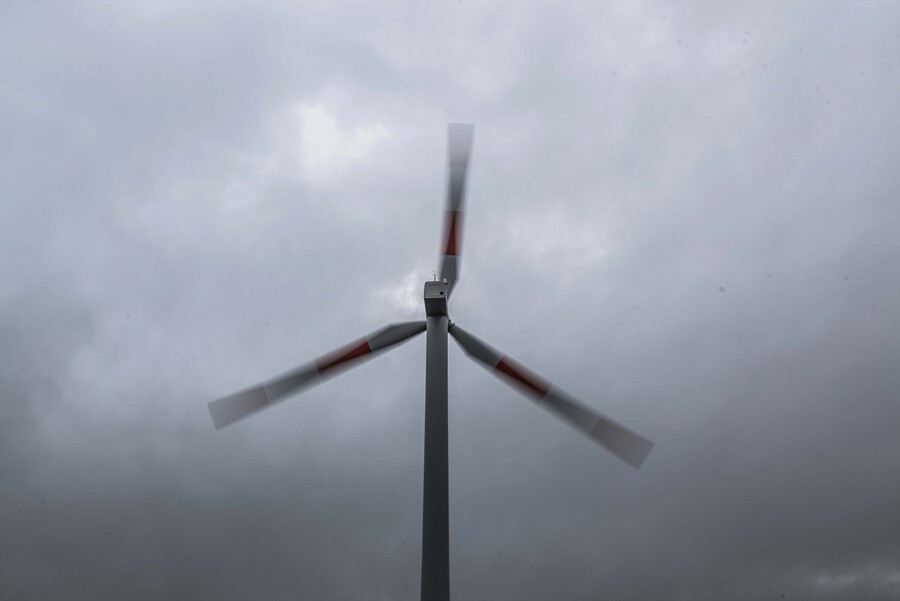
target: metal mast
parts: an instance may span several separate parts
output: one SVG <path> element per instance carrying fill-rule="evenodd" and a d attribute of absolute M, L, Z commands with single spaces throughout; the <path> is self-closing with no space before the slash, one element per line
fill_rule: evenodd
<path fill-rule="evenodd" d="M 449 601 L 449 499 L 448 444 L 448 349 L 447 284 L 437 281 L 425 283 L 425 301 L 427 317 L 424 454 L 421 601 Z"/>

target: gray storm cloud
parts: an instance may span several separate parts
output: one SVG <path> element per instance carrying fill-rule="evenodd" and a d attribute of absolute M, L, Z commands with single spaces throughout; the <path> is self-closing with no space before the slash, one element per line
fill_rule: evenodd
<path fill-rule="evenodd" d="M 0 8 L 0 349 L 0 598 L 418 599 L 420 565 L 424 338 L 419 338 L 294 399 L 217 434 L 205 402 L 276 375 L 391 322 L 422 318 L 421 285 L 438 268 L 447 121 L 476 122 L 461 271 L 451 308 L 453 320 L 584 401 L 656 441 L 642 470 L 634 472 L 490 376 L 456 349 L 450 351 L 451 595 L 459 599 L 900 599 L 900 371 L 900 269 L 898 7 L 889 3 L 837 4 L 549 6 L 265 3 L 94 3 L 25 4 Z"/>

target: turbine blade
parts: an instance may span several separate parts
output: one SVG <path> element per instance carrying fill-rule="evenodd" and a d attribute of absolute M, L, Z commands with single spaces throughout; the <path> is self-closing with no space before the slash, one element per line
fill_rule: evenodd
<path fill-rule="evenodd" d="M 451 123 L 448 127 L 448 191 L 443 230 L 440 278 L 448 281 L 448 296 L 450 295 L 459 276 L 459 259 L 461 255 L 465 188 L 468 165 L 474 132 L 474 125 L 468 124 Z"/>
<path fill-rule="evenodd" d="M 349 367 L 360 364 L 365 360 L 378 353 L 403 342 L 425 331 L 427 326 L 425 321 L 391 324 L 355 342 L 349 344 L 273 379 L 253 387 L 219 399 L 209 402 L 208 406 L 215 428 L 219 430 L 239 420 L 249 416 L 307 388 L 311 387 Z"/>
<path fill-rule="evenodd" d="M 449 332 L 469 357 L 480 363 L 494 374 L 551 411 L 634 468 L 639 468 L 651 451 L 654 443 L 606 417 L 595 413 L 577 400 L 456 325 L 451 323 Z"/>

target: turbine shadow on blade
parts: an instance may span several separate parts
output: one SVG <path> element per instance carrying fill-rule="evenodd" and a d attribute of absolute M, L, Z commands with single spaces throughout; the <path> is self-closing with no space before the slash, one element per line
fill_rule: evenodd
<path fill-rule="evenodd" d="M 426 282 L 423 297 L 427 320 L 391 324 L 360 339 L 266 382 L 208 403 L 215 429 L 220 429 L 252 415 L 422 333 L 427 331 L 426 356 L 421 599 L 428 601 L 449 601 L 449 546 L 447 392 L 447 357 L 448 335 L 452 336 L 469 357 L 634 468 L 639 468 L 652 450 L 652 442 L 593 410 L 450 321 L 448 310 L 449 299 L 459 278 L 467 176 L 474 134 L 474 125 L 453 123 L 448 126 L 448 164 L 447 191 L 441 247 L 440 279 Z"/>

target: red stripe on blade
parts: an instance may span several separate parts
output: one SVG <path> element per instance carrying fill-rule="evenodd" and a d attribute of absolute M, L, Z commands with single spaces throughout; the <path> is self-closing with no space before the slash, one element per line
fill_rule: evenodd
<path fill-rule="evenodd" d="M 368 341 L 364 340 L 359 343 L 344 349 L 339 350 L 332 354 L 321 358 L 316 361 L 316 367 L 320 375 L 324 376 L 329 371 L 334 369 L 344 363 L 371 353 Z"/>
<path fill-rule="evenodd" d="M 526 391 L 534 395 L 538 398 L 544 398 L 549 391 L 551 385 L 535 374 L 516 364 L 510 359 L 503 357 L 494 368 L 508 377 L 515 383 L 523 386 Z"/>
<path fill-rule="evenodd" d="M 462 211 L 446 211 L 445 216 L 445 246 L 444 255 L 452 256 L 456 256 L 459 250 L 458 237 L 461 227 L 457 224 L 461 221 Z"/>

